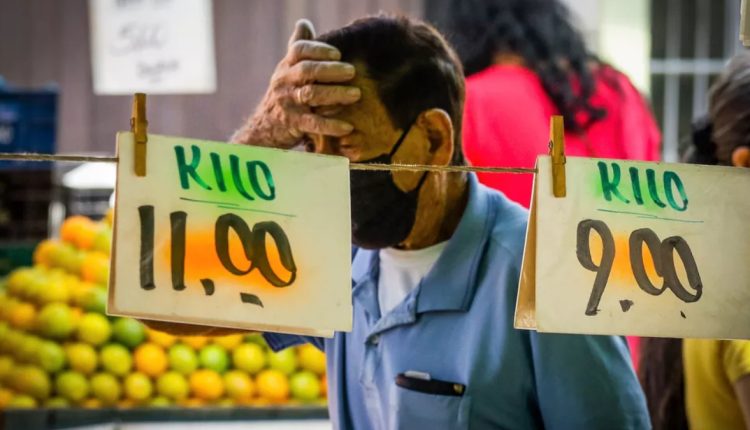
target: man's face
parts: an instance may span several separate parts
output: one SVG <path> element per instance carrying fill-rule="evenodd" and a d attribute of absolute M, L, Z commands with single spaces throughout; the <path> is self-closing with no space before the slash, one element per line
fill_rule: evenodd
<path fill-rule="evenodd" d="M 367 160 L 390 153 L 399 138 L 406 130 L 396 128 L 390 119 L 385 107 L 380 100 L 374 81 L 368 78 L 364 66 L 355 62 L 356 76 L 349 85 L 360 88 L 362 96 L 360 100 L 353 105 L 315 108 L 317 114 L 346 121 L 353 125 L 354 129 L 349 135 L 339 138 L 320 135 L 308 135 L 309 142 L 305 150 L 318 153 L 344 156 L 354 163 Z M 426 164 L 429 156 L 429 143 L 423 134 L 412 126 L 398 150 L 393 156 L 392 162 L 399 164 Z M 415 188 L 421 176 L 421 172 L 393 172 L 393 181 L 401 191 L 408 191 Z"/>

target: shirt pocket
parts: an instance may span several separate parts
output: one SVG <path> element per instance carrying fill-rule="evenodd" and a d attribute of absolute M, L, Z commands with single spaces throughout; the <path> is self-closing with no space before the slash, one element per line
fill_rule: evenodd
<path fill-rule="evenodd" d="M 465 394 L 461 396 L 431 394 L 395 386 L 395 392 L 391 406 L 392 411 L 389 415 L 389 424 L 388 429 L 427 429 L 431 430 L 454 429 L 468 429 L 470 401 L 470 397 Z"/>

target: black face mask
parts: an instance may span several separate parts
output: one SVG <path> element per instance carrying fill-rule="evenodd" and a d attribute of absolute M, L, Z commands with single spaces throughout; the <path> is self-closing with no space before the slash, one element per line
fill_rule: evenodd
<path fill-rule="evenodd" d="M 372 171 L 350 170 L 351 189 L 352 240 L 355 245 L 368 249 L 377 249 L 395 246 L 401 243 L 408 235 L 414 226 L 419 192 L 425 180 L 427 171 L 423 173 L 418 184 L 413 190 L 405 192 L 400 190 L 393 181 L 391 171 Z M 398 150 L 411 128 L 411 123 L 397 141 L 390 153 L 367 160 L 358 161 L 362 163 L 376 163 L 391 164 L 393 156 Z"/>

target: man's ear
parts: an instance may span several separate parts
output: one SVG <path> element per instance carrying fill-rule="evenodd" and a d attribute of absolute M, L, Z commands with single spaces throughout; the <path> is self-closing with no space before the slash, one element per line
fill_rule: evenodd
<path fill-rule="evenodd" d="M 740 146 L 733 151 L 731 157 L 732 165 L 736 167 L 750 167 L 750 147 L 744 146 Z"/>
<path fill-rule="evenodd" d="M 453 126 L 451 119 L 447 112 L 441 109 L 434 108 L 423 112 L 420 116 L 418 123 L 423 129 L 430 143 L 430 149 L 431 159 L 429 164 L 440 165 L 450 165 L 454 151 Z"/>

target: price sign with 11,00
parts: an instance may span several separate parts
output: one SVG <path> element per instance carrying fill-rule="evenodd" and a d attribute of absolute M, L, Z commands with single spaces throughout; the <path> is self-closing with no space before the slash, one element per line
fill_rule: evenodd
<path fill-rule="evenodd" d="M 108 313 L 158 320 L 279 332 L 331 335 L 334 330 L 345 331 L 351 328 L 350 239 L 348 161 L 344 158 L 315 155 L 306 153 L 149 135 L 145 176 L 139 177 L 134 174 L 134 143 L 132 133 L 118 133 L 118 173 L 112 284 Z"/>
<path fill-rule="evenodd" d="M 551 332 L 709 338 L 750 338 L 750 265 L 746 264 L 750 243 L 742 238 L 747 236 L 750 205 L 742 196 L 750 185 L 750 175 L 746 170 L 725 167 L 639 162 L 569 157 L 566 164 L 567 194 L 563 199 L 553 197 L 549 157 L 539 158 L 516 312 L 516 327 Z"/>

